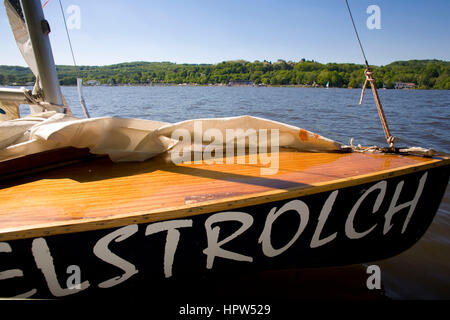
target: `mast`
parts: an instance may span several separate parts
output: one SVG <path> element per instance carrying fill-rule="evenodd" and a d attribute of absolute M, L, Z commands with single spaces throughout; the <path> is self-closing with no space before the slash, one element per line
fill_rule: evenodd
<path fill-rule="evenodd" d="M 49 38 L 50 28 L 48 23 L 45 19 L 40 0 L 20 0 L 27 28 L 30 38 L 37 65 L 39 77 L 39 81 L 42 88 L 45 102 L 58 106 L 63 107 L 64 105 L 63 99 L 60 87 Z M 57 110 L 62 112 L 63 109 Z"/>

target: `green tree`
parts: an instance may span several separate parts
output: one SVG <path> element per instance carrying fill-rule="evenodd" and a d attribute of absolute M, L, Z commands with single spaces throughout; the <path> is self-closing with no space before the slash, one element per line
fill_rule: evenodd
<path fill-rule="evenodd" d="M 13 74 L 8 74 L 6 78 L 7 85 L 8 84 L 16 83 L 17 81 L 17 76 Z"/>

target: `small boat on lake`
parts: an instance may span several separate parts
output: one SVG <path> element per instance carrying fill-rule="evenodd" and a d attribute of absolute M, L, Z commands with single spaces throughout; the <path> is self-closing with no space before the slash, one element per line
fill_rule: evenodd
<path fill-rule="evenodd" d="M 367 150 L 342 144 L 301 128 L 265 119 L 248 116 L 191 120 L 175 123 L 105 117 L 80 119 L 73 116 L 61 93 L 48 37 L 49 27 L 43 16 L 40 1 L 4 1 L 19 48 L 38 79 L 33 91 L 22 89 L 0 89 L 1 118 L 0 127 L 0 297 L 42 298 L 139 294 L 146 296 L 150 284 L 163 284 L 192 279 L 296 267 L 325 267 L 364 263 L 392 257 L 410 248 L 421 238 L 433 220 L 449 181 L 450 160 L 446 155 L 413 153 L 414 149 L 379 148 Z M 30 104 L 31 115 L 19 118 L 18 104 Z"/>

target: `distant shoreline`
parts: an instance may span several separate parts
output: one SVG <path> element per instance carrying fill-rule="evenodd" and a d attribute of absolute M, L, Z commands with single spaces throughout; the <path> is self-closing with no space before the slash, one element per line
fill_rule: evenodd
<path fill-rule="evenodd" d="M 178 64 L 167 62 L 132 62 L 106 66 L 78 66 L 56 65 L 58 76 L 61 85 L 76 85 L 78 78 L 82 78 L 85 85 L 98 85 L 171 86 L 175 85 L 196 86 L 240 86 L 293 87 L 308 87 L 361 88 L 366 79 L 364 74 L 366 67 L 360 64 L 344 63 L 331 63 L 323 64 L 313 60 L 309 61 L 302 59 L 298 61 L 258 61 L 250 62 L 242 60 L 226 61 L 214 65 L 202 64 Z M 435 60 L 419 60 L 397 61 L 385 66 L 369 66 L 372 70 L 378 88 L 395 89 L 409 88 L 450 90 L 450 61 Z M 0 66 L 0 84 L 32 85 L 34 81 L 34 76 L 28 68 L 13 66 Z"/>
<path fill-rule="evenodd" d="M 215 87 L 238 88 L 301 88 L 324 89 L 329 89 L 360 90 L 363 88 L 353 88 L 335 87 L 331 87 L 327 88 L 323 86 L 299 85 L 242 85 L 204 84 L 185 84 L 187 85 L 179 84 L 121 84 L 111 85 L 102 84 L 98 85 L 83 85 L 84 88 L 93 87 Z M 432 91 L 439 90 L 446 90 L 444 89 L 433 89 L 411 88 L 398 89 L 376 88 L 379 90 L 428 90 Z M 61 85 L 61 87 L 76 87 L 76 85 Z"/>
<path fill-rule="evenodd" d="M 301 85 L 235 85 L 213 84 L 165 84 L 122 84 L 110 85 L 106 84 L 94 85 L 83 85 L 84 88 L 107 87 L 172 87 L 215 87 L 238 88 L 301 88 L 324 89 L 333 89 L 348 90 L 360 90 L 363 88 L 359 88 L 331 87 L 327 88 L 323 86 Z M 401 89 L 387 88 L 376 88 L 379 90 L 401 91 L 408 90 L 433 91 L 447 91 L 448 89 L 419 88 L 405 88 Z M 0 88 L 18 88 L 25 87 L 32 88 L 32 86 L 28 85 L 0 85 Z M 78 87 L 75 85 L 61 85 L 61 87 Z"/>

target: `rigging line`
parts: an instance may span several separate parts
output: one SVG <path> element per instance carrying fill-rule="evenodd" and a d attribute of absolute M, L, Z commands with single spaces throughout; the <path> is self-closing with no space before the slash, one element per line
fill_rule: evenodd
<path fill-rule="evenodd" d="M 86 117 L 86 118 L 90 118 L 90 115 L 87 109 L 85 101 L 82 94 L 82 79 L 80 75 L 79 69 L 76 63 L 75 57 L 69 33 L 65 16 L 64 11 L 61 0 L 59 0 L 60 7 L 61 11 L 68 40 L 72 56 L 73 62 L 75 69 L 77 77 L 77 84 L 79 100 Z"/>
<path fill-rule="evenodd" d="M 348 0 L 344 0 L 346 1 L 347 8 L 350 15 L 350 16 L 353 26 L 357 39 L 363 55 L 365 62 L 366 67 L 368 67 L 368 63 L 367 60 L 363 47 L 361 43 L 357 29 L 355 25 L 355 23 L 352 15 L 351 10 L 348 3 Z"/>
<path fill-rule="evenodd" d="M 62 0 L 59 0 L 60 7 L 62 15 L 64 22 L 64 24 L 68 40 L 71 52 L 74 65 L 76 69 L 77 74 L 78 76 L 79 72 L 78 68 L 76 64 L 75 58 L 71 41 L 67 25 L 64 10 L 61 1 Z"/>
<path fill-rule="evenodd" d="M 381 102 L 378 95 L 373 74 L 368 64 L 366 56 L 360 40 L 354 20 L 347 0 L 345 0 L 347 7 L 353 26 L 357 39 L 363 55 L 365 61 L 366 69 L 364 73 L 366 77 L 365 83 L 364 83 L 361 95 L 360 104 L 362 103 L 363 98 L 365 89 L 369 81 L 372 88 L 372 90 L 377 107 L 380 119 L 385 135 L 387 141 L 389 145 L 391 150 L 394 150 L 394 143 L 395 137 L 392 136 L 390 132 L 384 112 L 382 108 Z"/>

